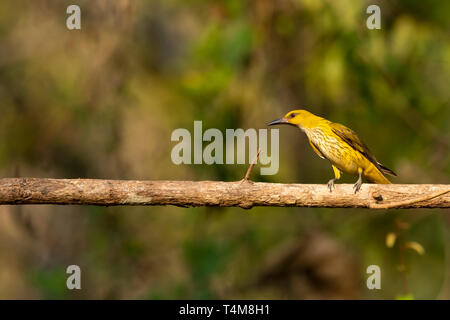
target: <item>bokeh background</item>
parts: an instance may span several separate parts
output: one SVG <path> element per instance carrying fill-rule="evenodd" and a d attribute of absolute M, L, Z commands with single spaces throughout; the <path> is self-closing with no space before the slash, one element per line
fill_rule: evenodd
<path fill-rule="evenodd" d="M 242 1 L 182 0 L 52 1 L 0 1 L 0 177 L 24 177 L 197 180 L 239 180 L 244 176 L 247 165 L 173 165 L 169 154 L 176 143 L 169 140 L 172 130 L 182 127 L 192 130 L 194 120 L 203 120 L 203 128 L 266 128 L 266 123 L 298 107 L 346 125 L 358 132 L 381 162 L 398 173 L 395 183 L 450 183 L 449 137 L 450 107 L 450 1 L 274 0 Z M 237 208 L 215 208 L 39 206 L 0 206 L 0 298 L 117 299 L 252 298 L 297 299 L 334 298 L 383 299 L 407 298 L 450 299 L 450 212 L 446 210 L 410 210 L 378 211 L 351 209 L 264 208 L 247 211 Z M 275 176 L 260 176 L 257 169 L 251 174 L 254 181 L 293 183 L 326 183 L 333 173 L 328 163 L 315 155 L 303 134 L 290 126 L 280 128 L 280 171 Z M 71 4 L 81 5 L 83 29 L 70 31 L 66 28 L 66 7 Z M 66 290 L 66 268 L 75 263 L 82 269 L 82 290 Z M 366 9 L 371 3 L 381 6 L 381 30 L 366 29 Z M 373 264 L 381 266 L 381 290 L 366 289 L 366 267 Z M 393 231 L 400 235 L 392 249 L 386 246 L 386 236 Z M 353 183 L 355 178 L 344 175 L 343 182 Z M 413 249 L 401 249 L 413 240 Z"/>

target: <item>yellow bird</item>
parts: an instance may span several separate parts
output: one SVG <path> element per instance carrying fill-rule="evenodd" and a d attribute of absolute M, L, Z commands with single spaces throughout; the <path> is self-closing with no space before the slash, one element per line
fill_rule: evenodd
<path fill-rule="evenodd" d="M 382 173 L 398 176 L 393 171 L 379 163 L 371 153 L 363 141 L 358 137 L 354 131 L 339 123 L 334 123 L 323 118 L 315 115 L 305 110 L 293 110 L 288 113 L 282 118 L 272 121 L 267 125 L 287 124 L 295 126 L 301 129 L 307 136 L 310 144 L 314 151 L 322 158 L 330 161 L 333 169 L 335 178 L 332 179 L 327 183 L 331 193 L 333 189 L 335 181 L 341 178 L 341 172 L 360 176 L 354 186 L 354 193 L 360 190 L 363 176 L 368 181 L 372 183 L 387 184 L 391 183 Z"/>

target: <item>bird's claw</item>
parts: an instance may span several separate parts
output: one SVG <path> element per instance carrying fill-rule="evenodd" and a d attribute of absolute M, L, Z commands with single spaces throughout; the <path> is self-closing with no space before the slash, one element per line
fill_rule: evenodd
<path fill-rule="evenodd" d="M 359 190 L 360 190 L 362 185 L 362 181 L 358 180 L 354 185 L 353 187 L 355 195 Z"/>
<path fill-rule="evenodd" d="M 334 185 L 335 179 L 331 179 L 331 181 L 330 179 L 328 183 L 328 187 L 330 191 L 331 193 L 335 187 L 335 183 Z"/>

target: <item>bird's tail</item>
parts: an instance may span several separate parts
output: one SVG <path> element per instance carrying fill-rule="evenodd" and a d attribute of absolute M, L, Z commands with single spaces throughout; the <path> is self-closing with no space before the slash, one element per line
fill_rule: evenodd
<path fill-rule="evenodd" d="M 377 162 L 383 173 L 388 174 L 393 176 L 397 176 L 397 174 L 390 169 L 381 164 L 382 163 Z"/>
<path fill-rule="evenodd" d="M 380 170 L 373 165 L 369 167 L 371 168 L 365 170 L 363 174 L 365 179 L 372 183 L 383 184 L 391 184 L 391 183 L 383 174 Z M 392 171 L 386 168 L 388 170 L 392 172 Z"/>

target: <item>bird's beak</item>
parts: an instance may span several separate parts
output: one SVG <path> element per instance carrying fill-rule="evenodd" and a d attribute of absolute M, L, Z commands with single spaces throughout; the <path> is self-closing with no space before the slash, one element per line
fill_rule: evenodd
<path fill-rule="evenodd" d="M 267 124 L 269 126 L 280 124 L 287 124 L 289 123 L 288 120 L 283 117 L 272 121 Z"/>

